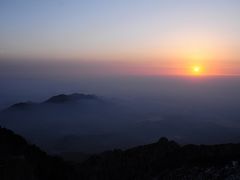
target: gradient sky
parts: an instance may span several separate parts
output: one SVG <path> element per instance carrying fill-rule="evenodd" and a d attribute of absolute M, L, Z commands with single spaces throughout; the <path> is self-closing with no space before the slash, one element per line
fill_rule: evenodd
<path fill-rule="evenodd" d="M 118 0 L 0 0 L 0 58 L 21 59 L 30 59 L 33 61 L 39 61 L 39 59 L 50 59 L 66 61 L 72 60 L 94 62 L 108 61 L 110 65 L 120 61 L 128 65 L 121 67 L 124 69 L 127 67 L 131 69 L 137 68 L 138 73 L 143 74 L 186 74 L 189 67 L 197 64 L 203 67 L 206 74 L 217 74 L 236 75 L 240 74 L 240 0 L 234 0 Z"/>

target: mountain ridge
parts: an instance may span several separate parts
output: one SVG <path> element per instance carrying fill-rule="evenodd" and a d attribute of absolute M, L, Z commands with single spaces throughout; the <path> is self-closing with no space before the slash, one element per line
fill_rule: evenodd
<path fill-rule="evenodd" d="M 231 179 L 236 180 L 240 178 L 240 143 L 235 144 L 231 143 L 226 144 L 206 145 L 195 145 L 193 144 L 181 145 L 164 137 L 160 138 L 157 142 L 138 146 L 126 150 L 116 149 L 107 151 L 93 155 L 89 157 L 81 163 L 65 161 L 58 157 L 50 156 L 35 145 L 31 144 L 11 130 L 0 127 L 0 179 L 5 180 L 17 180 L 21 179 L 28 180 L 36 179 L 43 180 L 50 180 L 54 179 L 65 180 L 120 180 L 124 179 L 149 180 L 149 179 L 162 180 L 176 179 L 181 180 L 192 179 L 201 180 L 206 179 L 210 180 L 227 179 Z"/>
<path fill-rule="evenodd" d="M 52 96 L 46 100 L 41 102 L 31 102 L 33 101 L 19 102 L 14 104 L 2 110 L 2 111 L 13 110 L 26 110 L 27 108 L 36 107 L 36 105 L 51 104 L 57 104 L 72 103 L 76 103 L 82 100 L 93 100 L 100 101 L 100 99 L 98 96 L 91 94 L 75 93 L 71 93 L 73 94 L 60 94 L 53 96 Z"/>
<path fill-rule="evenodd" d="M 82 100 L 96 100 L 100 99 L 95 95 L 89 94 L 78 93 L 75 93 L 71 94 L 67 94 L 69 95 L 63 94 L 61 94 L 54 96 L 51 97 L 42 103 L 61 103 L 70 102 L 74 102 Z"/>
<path fill-rule="evenodd" d="M 210 180 L 225 179 L 240 179 L 240 143 L 236 144 L 230 143 L 226 144 L 206 145 L 193 145 L 195 144 L 180 145 L 174 141 L 170 141 L 166 138 L 160 138 L 159 142 L 139 146 L 125 150 L 117 149 L 101 153 L 91 157 L 78 166 L 80 175 L 84 179 L 91 180 L 95 179 L 104 180 L 116 180 L 129 179 L 146 180 L 150 179 L 161 180 L 177 179 L 178 180 L 188 180 L 196 179 L 201 180 L 206 179 Z"/>

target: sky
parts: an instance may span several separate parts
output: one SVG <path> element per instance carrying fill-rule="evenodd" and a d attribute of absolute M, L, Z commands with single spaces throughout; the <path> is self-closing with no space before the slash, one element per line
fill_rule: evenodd
<path fill-rule="evenodd" d="M 193 70 L 197 65 L 205 75 L 240 75 L 240 69 L 240 0 L 234 0 L 121 0 L 40 0 L 0 0 L 0 66 L 3 61 L 23 63 L 42 61 L 69 62 L 89 63 L 91 69 L 94 64 L 104 66 L 103 71 L 113 68 L 126 74 L 157 75 L 178 75 L 199 74 Z"/>

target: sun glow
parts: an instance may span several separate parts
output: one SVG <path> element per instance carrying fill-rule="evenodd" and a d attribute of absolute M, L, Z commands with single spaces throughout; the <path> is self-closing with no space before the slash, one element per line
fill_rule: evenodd
<path fill-rule="evenodd" d="M 193 68 L 191 70 L 193 75 L 201 75 L 202 73 L 202 67 L 199 65 L 195 65 L 191 67 Z"/>

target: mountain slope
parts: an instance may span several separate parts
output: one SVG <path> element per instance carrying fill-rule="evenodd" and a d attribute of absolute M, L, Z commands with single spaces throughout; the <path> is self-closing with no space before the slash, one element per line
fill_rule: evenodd
<path fill-rule="evenodd" d="M 68 165 L 61 159 L 57 157 L 48 156 L 45 152 L 41 151 L 37 146 L 27 143 L 27 141 L 20 136 L 7 129 L 0 127 L 0 179 L 3 180 L 51 180 L 55 179 L 62 180 L 67 180 L 74 179 L 74 173 L 71 167 Z"/>
<path fill-rule="evenodd" d="M 36 146 L 30 144 L 20 136 L 7 129 L 0 127 L 0 180 L 51 180 L 55 179 L 62 180 L 130 180 L 150 180 L 148 179 L 163 180 L 176 179 L 181 180 L 192 179 L 201 180 L 240 179 L 240 144 L 199 145 L 193 145 L 191 144 L 182 146 L 165 138 L 161 138 L 158 142 L 146 145 L 140 146 L 125 150 L 119 150 L 107 151 L 101 154 L 97 154 L 78 164 L 74 163 L 67 163 L 57 157 L 50 156 L 41 150 Z"/>
<path fill-rule="evenodd" d="M 79 171 L 83 179 L 91 180 L 96 179 L 113 180 L 126 180 L 134 179 L 138 180 L 159 179 L 163 180 L 168 179 L 178 179 L 182 180 L 187 179 L 235 179 L 240 179 L 240 168 L 239 164 L 240 160 L 240 144 L 201 145 L 189 145 L 181 146 L 173 141 L 169 141 L 165 138 L 162 138 L 156 143 L 137 147 L 123 151 L 119 150 L 109 151 L 92 157 L 83 163 L 79 165 Z"/>

